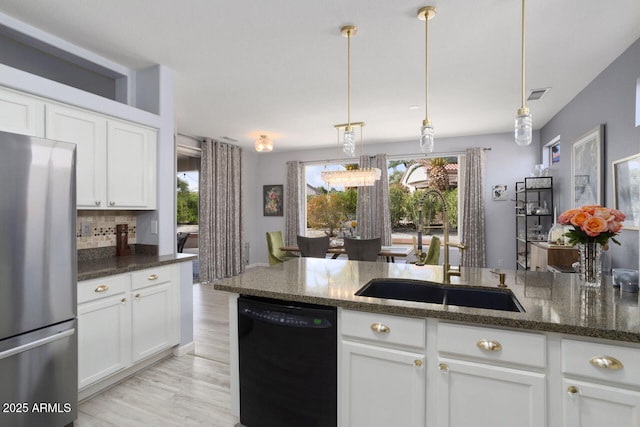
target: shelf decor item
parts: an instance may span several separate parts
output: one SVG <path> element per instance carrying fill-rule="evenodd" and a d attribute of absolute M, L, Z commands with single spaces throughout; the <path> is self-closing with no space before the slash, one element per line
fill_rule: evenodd
<path fill-rule="evenodd" d="M 625 215 L 618 210 L 594 205 L 589 205 L 579 208 L 571 209 L 562 213 L 558 218 L 558 223 L 571 226 L 570 230 L 565 233 L 569 244 L 575 246 L 579 249 L 579 276 L 581 285 L 598 288 L 601 284 L 602 262 L 601 257 L 602 251 L 608 249 L 609 240 L 619 245 L 620 244 L 615 238 L 622 228 L 622 223 L 625 219 Z"/>

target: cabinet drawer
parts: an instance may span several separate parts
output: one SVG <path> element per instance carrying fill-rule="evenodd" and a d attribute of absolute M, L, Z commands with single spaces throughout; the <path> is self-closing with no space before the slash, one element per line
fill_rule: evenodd
<path fill-rule="evenodd" d="M 594 343 L 565 339 L 562 342 L 562 370 L 564 375 L 574 375 L 599 380 L 612 381 L 617 383 L 631 385 L 638 388 L 640 381 L 640 349 L 606 344 Z M 620 362 L 621 366 L 614 366 L 606 367 L 607 362 L 612 360 L 612 358 Z"/>
<path fill-rule="evenodd" d="M 400 345 L 418 348 L 425 348 L 426 332 L 425 320 L 421 319 L 354 311 L 343 310 L 341 316 L 341 332 L 343 336 L 358 338 L 373 341 L 377 343 L 386 343 L 392 345 Z"/>
<path fill-rule="evenodd" d="M 129 290 L 130 277 L 127 273 L 121 275 L 117 275 L 83 281 L 78 283 L 77 294 L 77 300 L 78 304 L 118 294 Z"/>
<path fill-rule="evenodd" d="M 524 332 L 446 323 L 438 323 L 438 353 L 501 363 L 507 363 L 542 368 L 546 366 L 546 340 L 544 335 Z"/>
<path fill-rule="evenodd" d="M 171 266 L 161 266 L 138 271 L 131 273 L 132 286 L 132 290 L 138 289 L 162 283 L 168 282 L 172 280 L 171 276 L 173 267 Z"/>

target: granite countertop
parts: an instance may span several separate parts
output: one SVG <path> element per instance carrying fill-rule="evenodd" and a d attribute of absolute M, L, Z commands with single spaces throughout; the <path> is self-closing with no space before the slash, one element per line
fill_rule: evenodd
<path fill-rule="evenodd" d="M 442 282 L 442 266 L 417 266 L 409 264 L 303 258 L 299 258 L 267 268 L 254 268 L 241 275 L 221 280 L 214 284 L 214 289 L 241 294 L 274 298 L 282 300 L 312 303 L 365 311 L 416 317 L 445 319 L 473 323 L 569 334 L 640 343 L 640 310 L 638 306 L 638 294 L 626 293 L 612 287 L 608 275 L 600 288 L 587 288 L 580 285 L 575 274 L 504 270 L 507 286 L 515 295 L 527 312 L 521 313 L 503 311 L 355 296 L 355 292 L 373 278 L 399 278 Z M 452 284 L 497 288 L 500 278 L 489 269 L 462 268 L 462 276 L 451 278 Z"/>
<path fill-rule="evenodd" d="M 158 255 L 136 254 L 136 255 L 102 258 L 79 261 L 77 267 L 77 280 L 80 281 L 124 273 L 149 268 L 191 260 L 196 258 L 196 255 L 178 253 L 180 254 Z"/>

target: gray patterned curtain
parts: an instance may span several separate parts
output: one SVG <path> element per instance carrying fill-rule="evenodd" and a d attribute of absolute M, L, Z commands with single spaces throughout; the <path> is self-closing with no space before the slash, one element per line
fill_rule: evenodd
<path fill-rule="evenodd" d="M 468 247 L 463 256 L 463 265 L 469 267 L 485 267 L 486 263 L 486 238 L 484 192 L 485 151 L 481 148 L 470 148 L 466 150 L 465 163 L 463 182 L 463 216 L 462 237 L 461 242 Z"/>
<path fill-rule="evenodd" d="M 285 245 L 297 245 L 296 236 L 300 233 L 301 193 L 301 167 L 299 161 L 287 161 L 287 168 L 286 194 L 285 205 L 285 226 L 284 241 Z"/>
<path fill-rule="evenodd" d="M 242 149 L 236 146 L 207 139 L 202 144 L 199 195 L 199 242 L 200 276 L 203 283 L 241 274 L 246 269 L 243 260 L 244 245 L 242 201 Z"/>
<path fill-rule="evenodd" d="M 388 175 L 386 154 L 378 154 L 374 156 L 360 156 L 360 168 L 376 167 L 381 169 L 381 179 L 375 183 L 373 187 L 358 187 L 357 216 L 357 234 L 366 239 L 380 237 L 382 238 L 382 245 L 391 245 L 391 225 L 390 216 Z"/>

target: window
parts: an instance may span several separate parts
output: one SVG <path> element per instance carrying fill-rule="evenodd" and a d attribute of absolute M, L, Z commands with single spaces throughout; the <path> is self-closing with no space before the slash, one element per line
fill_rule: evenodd
<path fill-rule="evenodd" d="M 391 159 L 388 163 L 390 203 L 390 213 L 392 229 L 392 242 L 396 244 L 411 244 L 418 231 L 418 205 L 427 188 L 437 188 L 443 193 L 447 206 L 450 240 L 457 240 L 460 213 L 458 184 L 459 180 L 459 156 L 448 156 L 446 157 L 432 157 L 401 159 Z M 437 202 L 423 205 L 424 224 L 439 228 L 431 228 L 427 234 L 442 235 L 442 204 Z"/>
<path fill-rule="evenodd" d="M 312 237 L 327 235 L 334 237 L 354 234 L 355 226 L 357 199 L 357 188 L 353 187 L 346 188 L 340 187 L 328 188 L 326 184 L 321 178 L 321 172 L 325 170 L 344 170 L 350 168 L 357 168 L 358 164 L 345 164 L 334 163 L 330 164 L 304 165 L 305 183 L 305 205 L 304 209 L 306 221 L 305 235 Z"/>

